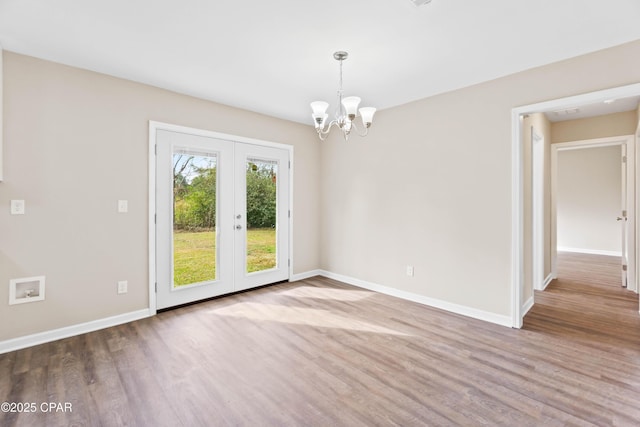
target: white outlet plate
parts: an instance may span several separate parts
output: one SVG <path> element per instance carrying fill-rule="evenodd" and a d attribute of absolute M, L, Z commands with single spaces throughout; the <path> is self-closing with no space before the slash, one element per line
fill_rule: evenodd
<path fill-rule="evenodd" d="M 128 292 L 128 281 L 118 281 L 118 290 L 117 288 L 118 294 L 124 294 Z"/>
<path fill-rule="evenodd" d="M 21 215 L 25 214 L 25 201 L 23 200 L 11 200 L 11 214 L 14 215 Z"/>
<path fill-rule="evenodd" d="M 412 266 L 407 266 L 406 269 L 406 275 L 412 277 L 414 274 L 414 267 Z"/>
<path fill-rule="evenodd" d="M 118 212 L 121 213 L 127 213 L 128 211 L 128 201 L 126 200 L 118 200 Z"/>

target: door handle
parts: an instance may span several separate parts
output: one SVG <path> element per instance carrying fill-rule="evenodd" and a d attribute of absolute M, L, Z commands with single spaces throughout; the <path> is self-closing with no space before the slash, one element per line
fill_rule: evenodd
<path fill-rule="evenodd" d="M 235 226 L 235 229 L 238 230 L 242 229 L 242 225 L 239 224 Z"/>
<path fill-rule="evenodd" d="M 624 219 L 626 222 L 627 218 L 625 217 L 618 217 L 617 216 L 616 221 L 622 221 Z"/>

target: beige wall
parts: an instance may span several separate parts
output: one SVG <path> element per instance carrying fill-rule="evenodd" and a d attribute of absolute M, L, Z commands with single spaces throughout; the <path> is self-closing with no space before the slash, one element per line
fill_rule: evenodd
<path fill-rule="evenodd" d="M 577 141 L 591 139 L 634 134 L 638 121 L 637 111 L 624 112 L 582 119 L 571 120 L 551 123 L 551 143 L 557 143 Z"/>
<path fill-rule="evenodd" d="M 139 84 L 4 51 L 4 181 L 0 185 L 0 341 L 12 338 L 148 308 L 148 121 L 153 120 L 294 145 L 294 273 L 304 272 L 319 268 L 319 144 L 311 127 L 224 106 Z M 46 301 L 8 306 L 8 283 L 10 278 L 46 275 Z M 25 199 L 26 216 L 9 216 L 10 199 Z M 117 199 L 129 199 L 129 214 L 116 214 Z M 117 280 L 129 280 L 129 293 L 116 295 Z"/>
<path fill-rule="evenodd" d="M 327 141 L 322 150 L 322 268 L 337 273 L 487 312 L 506 316 L 510 315 L 511 255 L 511 110 L 515 107 L 639 82 L 637 70 L 640 65 L 640 40 L 632 43 L 542 67 L 379 112 L 368 137 L 363 140 L 356 138 L 346 144 L 337 137 Z M 407 264 L 415 266 L 415 277 L 407 277 L 404 270 Z"/>
<path fill-rule="evenodd" d="M 615 218 L 620 215 L 621 205 L 621 146 L 610 146 L 575 150 L 558 151 L 557 210 L 557 248 L 588 252 L 592 251 L 621 252 L 621 245 L 620 225 Z"/>

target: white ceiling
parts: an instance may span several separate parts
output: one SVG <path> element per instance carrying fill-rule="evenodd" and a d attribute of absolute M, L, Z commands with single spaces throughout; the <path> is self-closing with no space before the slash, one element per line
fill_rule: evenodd
<path fill-rule="evenodd" d="M 320 1 L 286 0 L 257 1 L 189 0 L 0 0 L 0 43 L 5 49 L 152 85 L 277 117 L 311 124 L 309 102 L 320 98 L 334 104 L 338 81 L 338 63 L 331 57 L 335 50 L 347 50 L 351 56 L 344 64 L 345 95 L 357 94 L 363 98 L 363 104 L 383 109 L 581 54 L 640 39 L 640 0 L 436 0 L 418 8 L 409 0 L 330 0 Z"/>

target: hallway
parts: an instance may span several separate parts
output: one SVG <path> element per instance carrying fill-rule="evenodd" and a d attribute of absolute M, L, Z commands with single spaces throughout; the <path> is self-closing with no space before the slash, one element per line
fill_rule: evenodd
<path fill-rule="evenodd" d="M 545 291 L 535 291 L 535 305 L 525 317 L 523 330 L 540 331 L 612 353 L 612 357 L 621 356 L 637 356 L 640 349 L 640 316 L 638 312 L 638 295 L 620 286 L 620 259 L 616 257 L 563 252 L 558 252 L 558 279 L 552 281 Z"/>

